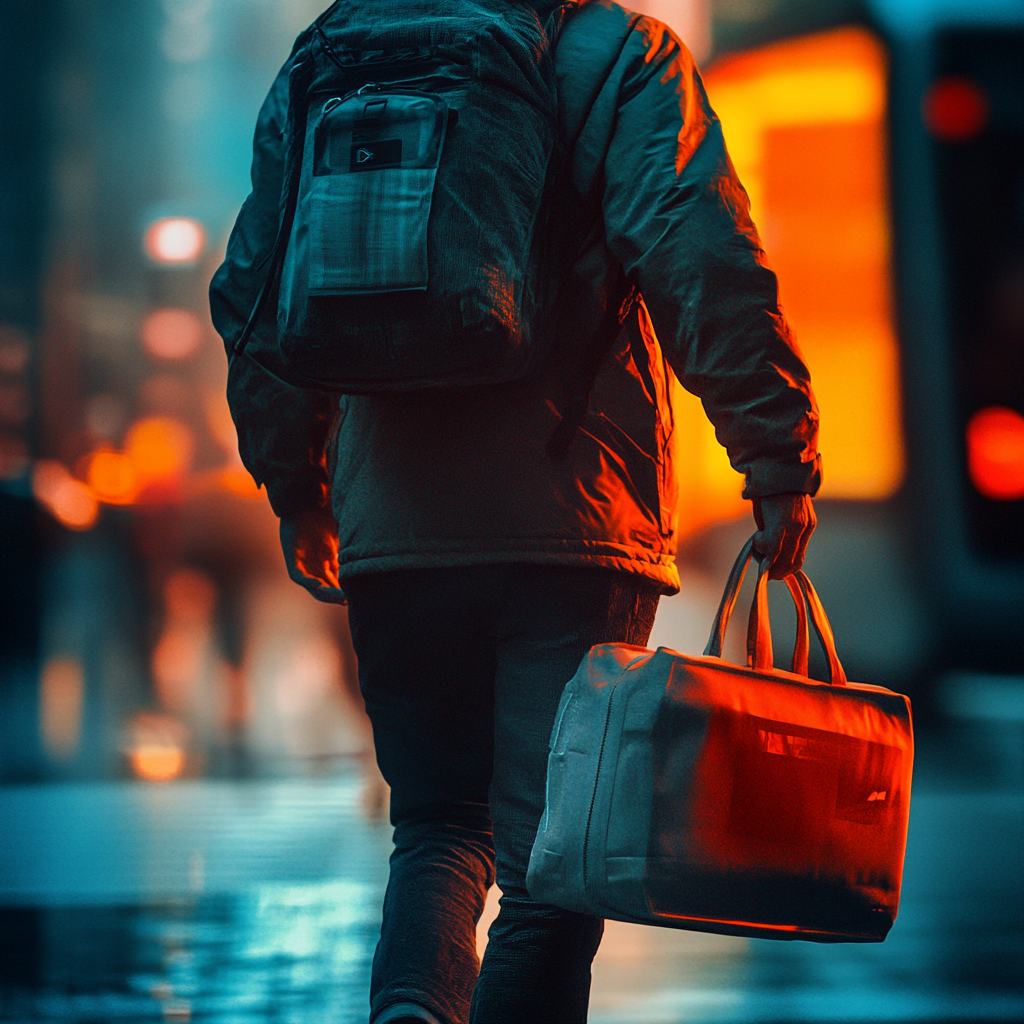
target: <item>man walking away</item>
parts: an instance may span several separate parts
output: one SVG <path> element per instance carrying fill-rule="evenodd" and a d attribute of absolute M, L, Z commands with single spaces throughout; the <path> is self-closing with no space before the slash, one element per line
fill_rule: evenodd
<path fill-rule="evenodd" d="M 554 236 L 577 238 L 558 268 L 557 340 L 541 367 L 519 379 L 480 386 L 355 394 L 297 385 L 280 367 L 274 288 L 260 299 L 279 237 L 282 190 L 292 167 L 286 147 L 302 47 L 326 45 L 345 66 L 344 20 L 359 13 L 356 0 L 331 7 L 311 44 L 305 35 L 272 87 L 260 114 L 254 142 L 253 185 L 210 291 L 214 320 L 230 354 L 229 397 L 243 459 L 281 519 L 281 535 L 292 576 L 325 601 L 347 598 L 362 687 L 383 775 L 391 787 L 395 846 L 371 985 L 371 1022 L 570 1024 L 586 1020 L 591 968 L 604 921 L 533 902 L 524 886 L 528 857 L 543 807 L 548 738 L 561 691 L 592 644 L 646 644 L 660 595 L 677 592 L 676 480 L 672 451 L 671 373 L 701 400 L 755 507 L 758 552 L 773 559 L 773 578 L 798 569 L 815 522 L 810 496 L 819 488 L 818 417 L 807 370 L 778 305 L 777 290 L 704 89 L 686 47 L 664 25 L 605 0 L 566 4 L 476 0 L 481 9 L 530 11 L 551 35 L 565 175 L 551 195 Z M 475 951 L 475 927 L 495 875 L 503 894 L 482 966 Z M 377 0 L 377 12 L 438 10 L 438 40 L 455 0 Z M 469 112 L 448 117 L 448 133 L 462 131 Z M 362 159 L 400 159 L 394 146 Z M 508 182 L 485 180 L 496 200 Z"/>

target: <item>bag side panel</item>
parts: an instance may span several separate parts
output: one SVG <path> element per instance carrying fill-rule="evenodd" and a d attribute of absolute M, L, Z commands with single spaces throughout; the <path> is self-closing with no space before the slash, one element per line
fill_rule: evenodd
<path fill-rule="evenodd" d="M 583 660 L 575 676 L 566 686 L 553 729 L 548 763 L 546 805 L 531 855 L 527 878 L 527 888 L 533 899 L 588 914 L 601 913 L 585 890 L 583 858 L 589 808 L 593 799 L 608 713 L 609 700 L 616 682 L 631 661 L 651 654 L 643 649 L 625 645 L 601 645 L 591 649 Z"/>
<path fill-rule="evenodd" d="M 606 749 L 607 771 L 603 770 L 599 788 L 607 788 L 607 816 L 601 830 L 602 846 L 595 852 L 600 859 L 592 876 L 591 892 L 605 911 L 642 918 L 649 910 L 644 885 L 653 796 L 655 792 L 654 749 L 652 738 L 671 665 L 670 658 L 655 656 L 637 669 L 625 673 L 619 684 L 617 697 L 622 703 L 619 743 L 613 761 L 611 748 Z"/>

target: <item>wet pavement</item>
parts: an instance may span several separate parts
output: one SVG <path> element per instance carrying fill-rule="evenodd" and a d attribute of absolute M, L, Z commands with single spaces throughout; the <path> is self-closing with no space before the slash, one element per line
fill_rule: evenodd
<path fill-rule="evenodd" d="M 0 1020 L 11 1022 L 203 1021 L 218 1024 L 341 1024 L 366 1021 L 368 979 L 390 842 L 388 827 L 366 821 L 360 806 L 361 781 L 355 773 L 331 778 L 185 781 L 158 786 L 118 781 L 0 788 Z M 595 1024 L 681 1024 L 687 1022 L 1015 1021 L 1024 1019 L 1024 820 L 1020 767 L 1024 728 L 1014 723 L 964 723 L 921 734 L 900 918 L 884 945 L 824 945 L 739 939 L 610 923 L 596 964 L 591 1019 Z"/>

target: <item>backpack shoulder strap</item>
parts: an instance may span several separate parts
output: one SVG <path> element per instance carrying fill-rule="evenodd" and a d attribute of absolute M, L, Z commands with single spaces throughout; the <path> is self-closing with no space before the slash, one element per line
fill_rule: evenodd
<path fill-rule="evenodd" d="M 606 0 L 583 0 L 560 6 L 551 17 L 557 19 L 555 60 L 558 85 L 559 128 L 566 160 L 571 165 L 576 147 L 599 97 L 606 86 L 640 16 Z M 564 380 L 564 405 L 561 418 L 546 445 L 547 455 L 556 462 L 566 456 L 576 433 L 586 417 L 590 397 L 603 361 L 618 336 L 638 297 L 635 287 L 626 286 L 621 305 L 609 309 L 599 329 Z"/>
<path fill-rule="evenodd" d="M 302 148 L 308 104 L 307 90 L 311 76 L 310 43 L 313 33 L 319 29 L 319 20 L 298 37 L 292 51 L 293 63 L 289 73 L 288 108 L 283 143 L 285 151 L 280 213 L 278 230 L 268 261 L 268 271 L 247 322 L 231 353 L 232 358 L 244 351 L 264 309 L 268 297 L 277 281 L 277 276 L 285 251 L 297 200 L 302 157 Z"/>
<path fill-rule="evenodd" d="M 621 55 L 640 16 L 606 0 L 583 0 L 561 5 L 551 16 L 554 21 L 552 41 L 558 78 L 559 114 L 562 138 L 570 152 L 578 141 L 593 108 Z"/>

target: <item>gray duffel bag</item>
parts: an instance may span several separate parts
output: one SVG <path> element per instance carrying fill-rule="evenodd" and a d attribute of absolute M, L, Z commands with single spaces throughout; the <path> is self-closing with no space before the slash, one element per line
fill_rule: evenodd
<path fill-rule="evenodd" d="M 531 855 L 526 887 L 533 899 L 582 913 L 613 919 L 719 933 L 824 942 L 884 940 L 897 914 L 909 812 L 913 741 L 909 699 L 882 687 L 846 682 L 828 622 L 811 582 L 801 572 L 785 580 L 797 604 L 797 638 L 792 672 L 773 668 L 764 563 L 760 569 L 748 632 L 748 667 L 735 666 L 720 659 L 722 640 L 752 550 L 749 540 L 734 567 L 704 657 L 612 644 L 593 647 L 564 691 L 551 737 L 545 810 Z M 807 678 L 808 611 L 829 661 L 830 682 Z"/>

